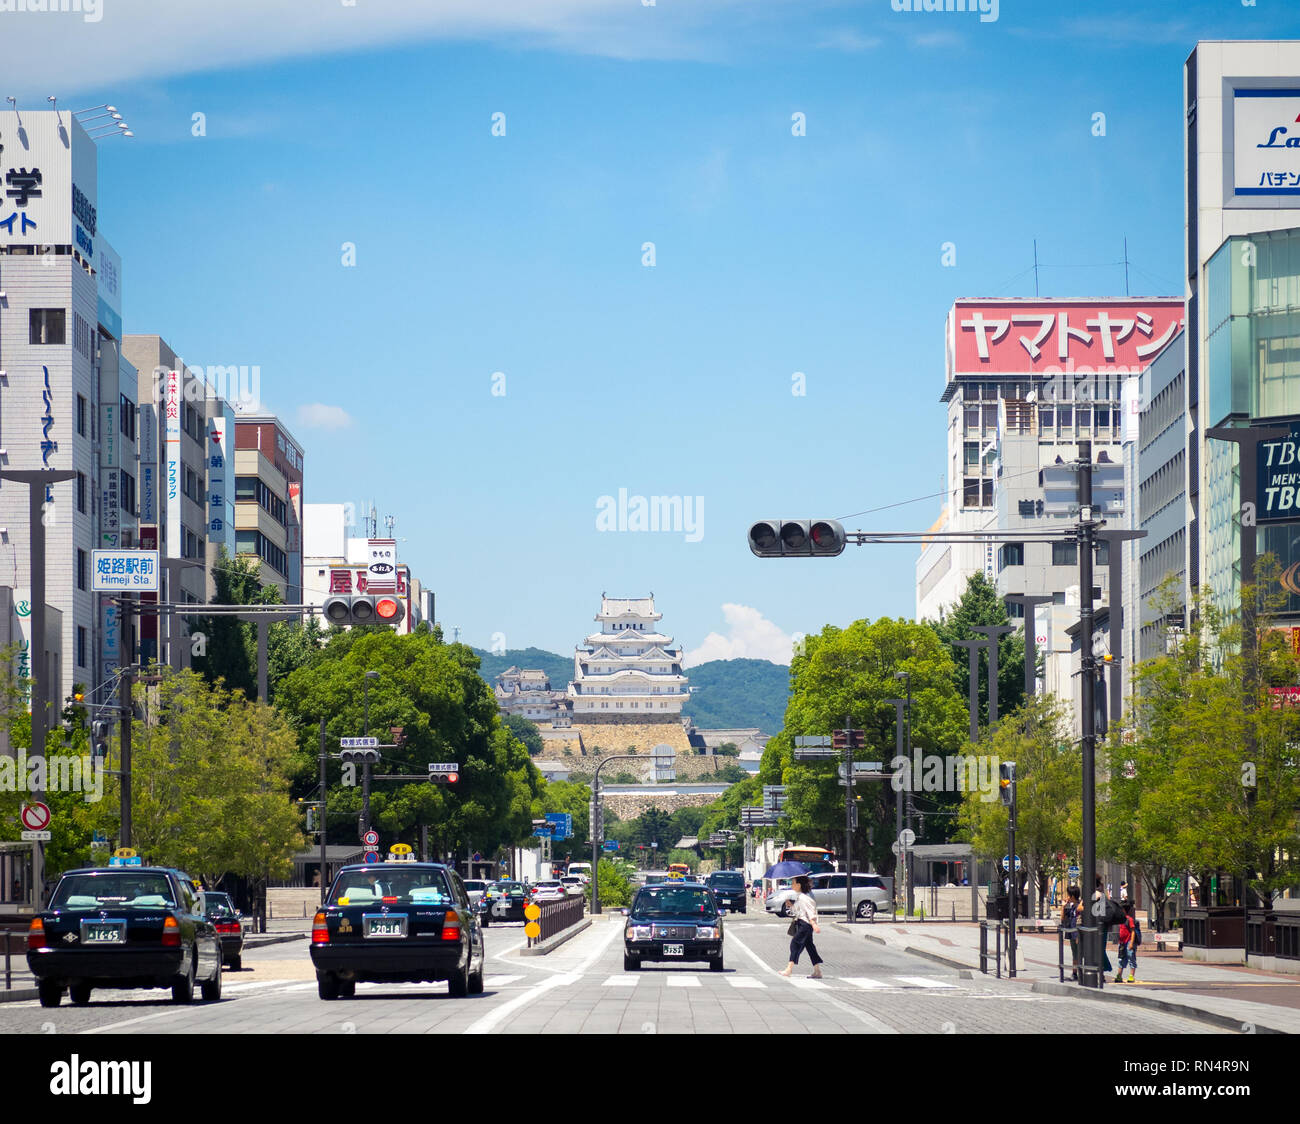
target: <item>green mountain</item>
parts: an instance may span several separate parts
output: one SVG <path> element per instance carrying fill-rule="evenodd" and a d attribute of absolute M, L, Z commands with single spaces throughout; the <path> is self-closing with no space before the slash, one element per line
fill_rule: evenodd
<path fill-rule="evenodd" d="M 765 734 L 774 735 L 782 729 L 785 711 L 789 696 L 789 667 L 757 659 L 732 659 L 710 661 L 687 669 L 691 691 L 690 703 L 683 709 L 700 729 L 757 727 Z"/>
<path fill-rule="evenodd" d="M 789 667 L 755 659 L 712 660 L 687 670 L 692 694 L 685 711 L 701 729 L 758 727 L 762 732 L 771 735 L 781 730 L 789 693 Z M 491 685 L 496 676 L 513 665 L 523 669 L 541 669 L 550 677 L 552 689 L 563 690 L 572 676 L 574 658 L 531 647 L 497 654 L 474 648 L 481 661 L 480 675 Z"/>
<path fill-rule="evenodd" d="M 572 655 L 566 657 L 530 646 L 524 649 L 507 650 L 498 655 L 478 648 L 472 649 L 480 658 L 480 675 L 491 685 L 495 685 L 495 677 L 513 665 L 523 669 L 540 669 L 550 677 L 552 690 L 564 690 L 572 677 L 574 669 L 574 660 Z"/>

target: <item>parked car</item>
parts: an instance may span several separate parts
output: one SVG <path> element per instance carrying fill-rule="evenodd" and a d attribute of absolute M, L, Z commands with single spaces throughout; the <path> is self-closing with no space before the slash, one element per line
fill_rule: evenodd
<path fill-rule="evenodd" d="M 586 878 L 576 875 L 566 875 L 559 880 L 564 887 L 567 893 L 573 896 L 582 896 L 587 882 Z"/>
<path fill-rule="evenodd" d="M 724 967 L 724 941 L 723 920 L 718 911 L 712 892 L 703 884 L 674 881 L 670 883 L 647 886 L 638 891 L 629 910 L 625 927 L 624 970 L 638 970 L 644 961 L 707 961 L 712 971 L 722 971 Z"/>
<path fill-rule="evenodd" d="M 853 897 L 854 917 L 871 922 L 878 911 L 892 912 L 893 904 L 889 891 L 880 875 L 853 873 Z M 810 876 L 810 888 L 819 913 L 847 912 L 848 875 L 844 873 L 823 873 Z M 766 909 L 783 917 L 789 916 L 789 907 L 797 895 L 797 890 L 792 887 L 773 894 L 765 904 Z"/>
<path fill-rule="evenodd" d="M 236 971 L 242 970 L 242 951 L 244 940 L 242 915 L 235 908 L 228 894 L 214 891 L 203 891 L 199 893 L 203 915 L 213 923 L 219 939 L 224 966 Z"/>
<path fill-rule="evenodd" d="M 714 871 L 707 876 L 704 883 L 713 893 L 719 907 L 732 911 L 747 912 L 747 898 L 743 873 L 729 871 Z"/>
<path fill-rule="evenodd" d="M 65 988 L 75 1006 L 88 1004 L 93 989 L 170 988 L 175 1003 L 191 1003 L 197 983 L 205 1000 L 220 1000 L 222 988 L 222 950 L 214 924 L 205 917 L 189 876 L 172 868 L 151 867 L 78 868 L 61 876 L 47 908 L 29 923 L 27 962 L 37 981 L 41 1006 L 58 1007 Z"/>
<path fill-rule="evenodd" d="M 567 896 L 567 890 L 560 880 L 543 880 L 533 884 L 531 888 L 531 898 L 535 901 L 563 900 Z"/>
<path fill-rule="evenodd" d="M 326 903 L 313 920 L 310 953 L 316 972 L 320 999 L 353 998 L 357 982 L 446 982 L 453 998 L 482 993 L 484 985 L 485 951 L 480 921 L 470 904 L 458 873 L 445 865 L 404 861 L 344 866 L 338 873 Z"/>

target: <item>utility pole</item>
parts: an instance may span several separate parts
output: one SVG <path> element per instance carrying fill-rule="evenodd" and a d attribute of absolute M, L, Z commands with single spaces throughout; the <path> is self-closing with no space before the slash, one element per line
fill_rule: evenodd
<path fill-rule="evenodd" d="M 372 771 L 370 762 L 368 758 L 363 762 L 363 797 L 362 820 L 359 834 L 363 835 L 371 828 L 370 809 L 371 779 Z M 363 684 L 363 736 L 368 736 L 368 692 L 370 681 L 379 677 L 378 673 L 374 671 L 368 671 L 364 673 Z"/>
<path fill-rule="evenodd" d="M 979 739 L 978 690 L 978 651 L 987 641 L 971 639 L 955 641 L 954 646 L 967 648 L 969 653 L 969 705 L 970 739 L 972 743 L 977 743 Z"/>
<path fill-rule="evenodd" d="M 1014 627 L 1009 625 L 1001 626 L 972 626 L 972 630 L 985 636 L 988 649 L 988 710 L 990 735 L 998 720 L 999 708 L 998 655 L 1001 636 L 1014 631 Z"/>
<path fill-rule="evenodd" d="M 320 875 L 321 905 L 325 905 L 327 894 L 327 780 L 326 773 L 328 756 L 326 742 L 326 719 L 322 717 L 319 723 L 319 777 L 320 799 Z"/>
<path fill-rule="evenodd" d="M 120 788 L 120 818 L 119 847 L 130 848 L 133 828 L 132 819 L 132 760 L 134 660 L 135 654 L 133 645 L 119 680 L 120 750 L 119 774 Z M 133 634 L 132 601 L 124 596 L 120 601 L 122 622 L 120 634 L 128 644 Z"/>
<path fill-rule="evenodd" d="M 1081 440 L 1078 444 L 1079 461 L 1078 466 L 1079 512 L 1077 529 L 1080 588 L 1081 715 L 1083 896 L 1088 908 L 1089 930 L 1084 933 L 1082 975 L 1085 986 L 1101 987 L 1101 954 L 1096 906 L 1106 907 L 1104 902 L 1093 902 L 1096 872 L 1095 795 L 1095 663 L 1093 631 L 1093 553 L 1096 524 L 1093 517 L 1091 441 Z"/>
<path fill-rule="evenodd" d="M 845 825 L 846 923 L 854 924 L 852 870 L 853 801 L 854 783 L 854 741 L 851 717 L 846 714 L 844 734 L 845 780 Z"/>
<path fill-rule="evenodd" d="M 1023 609 L 1024 631 L 1024 690 L 1026 700 L 1033 698 L 1036 692 L 1036 672 L 1037 652 L 1035 607 L 1041 604 L 1051 603 L 1054 598 L 1050 595 L 1011 594 L 1004 596 L 1004 601 L 1021 605 Z"/>
<path fill-rule="evenodd" d="M 910 753 L 904 753 L 904 709 L 908 712 L 908 733 L 910 741 L 910 676 L 904 671 L 894 673 L 894 679 L 907 679 L 907 698 L 883 700 L 896 708 L 896 757 L 901 758 L 903 763 L 894 776 L 895 798 L 895 840 L 900 849 L 897 856 L 895 882 L 898 883 L 898 874 L 903 873 L 905 878 L 906 861 L 901 849 L 901 842 L 904 825 L 904 790 L 910 794 L 911 767 Z"/>

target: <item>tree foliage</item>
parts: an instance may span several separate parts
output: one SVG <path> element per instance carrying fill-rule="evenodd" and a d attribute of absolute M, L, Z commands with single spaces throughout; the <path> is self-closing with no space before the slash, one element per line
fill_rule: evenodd
<path fill-rule="evenodd" d="M 986 638 L 984 634 L 974 632 L 973 626 L 1000 626 L 1013 624 L 995 586 L 981 570 L 970 576 L 965 590 L 956 605 L 942 613 L 939 620 L 929 625 L 948 647 L 954 659 L 953 684 L 959 698 L 969 701 L 969 649 L 954 647 L 957 641 Z M 1001 637 L 998 647 L 998 703 L 999 717 L 1019 708 L 1024 699 L 1024 640 L 1023 627 Z M 988 725 L 988 650 L 980 650 L 978 661 L 980 712 L 981 727 Z"/>
<path fill-rule="evenodd" d="M 539 726 L 535 723 L 520 715 L 507 715 L 502 717 L 504 724 L 515 738 L 524 744 L 531 757 L 538 757 L 543 751 L 544 745 Z"/>

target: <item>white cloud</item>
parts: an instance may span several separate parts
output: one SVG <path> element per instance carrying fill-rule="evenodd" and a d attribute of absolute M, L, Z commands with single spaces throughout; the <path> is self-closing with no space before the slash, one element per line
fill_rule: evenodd
<path fill-rule="evenodd" d="M 320 403 L 312 403 L 298 407 L 297 420 L 301 428 L 334 430 L 346 428 L 352 425 L 353 419 L 342 407 Z"/>
<path fill-rule="evenodd" d="M 755 608 L 732 603 L 722 604 L 722 611 L 727 624 L 728 635 L 712 632 L 707 635 L 698 648 L 686 653 L 681 663 L 688 668 L 711 660 L 743 658 L 760 659 L 787 666 L 791 661 L 794 639 L 792 635 L 784 632 Z"/>
<path fill-rule="evenodd" d="M 717 49 L 719 36 L 708 36 L 715 46 L 707 46 L 698 35 L 724 13 L 719 31 L 734 33 L 738 23 L 756 18 L 744 0 L 692 0 L 692 4 L 644 6 L 634 0 L 444 0 L 416 4 L 408 0 L 321 0 L 309 5 L 300 0 L 224 0 L 217 4 L 159 3 L 155 0 L 70 0 L 68 12 L 15 10 L 2 12 L 6 90 L 40 102 L 26 107 L 46 110 L 45 94 L 57 90 L 63 107 L 76 108 L 63 99 L 88 87 L 102 93 L 125 82 L 254 65 L 277 59 L 368 50 L 387 45 L 408 46 L 419 41 L 472 40 L 619 58 L 697 58 Z"/>
<path fill-rule="evenodd" d="M 854 53 L 876 48 L 882 44 L 882 39 L 874 36 L 867 36 L 852 28 L 838 29 L 822 39 L 818 46 L 823 49 L 831 49 Z"/>

